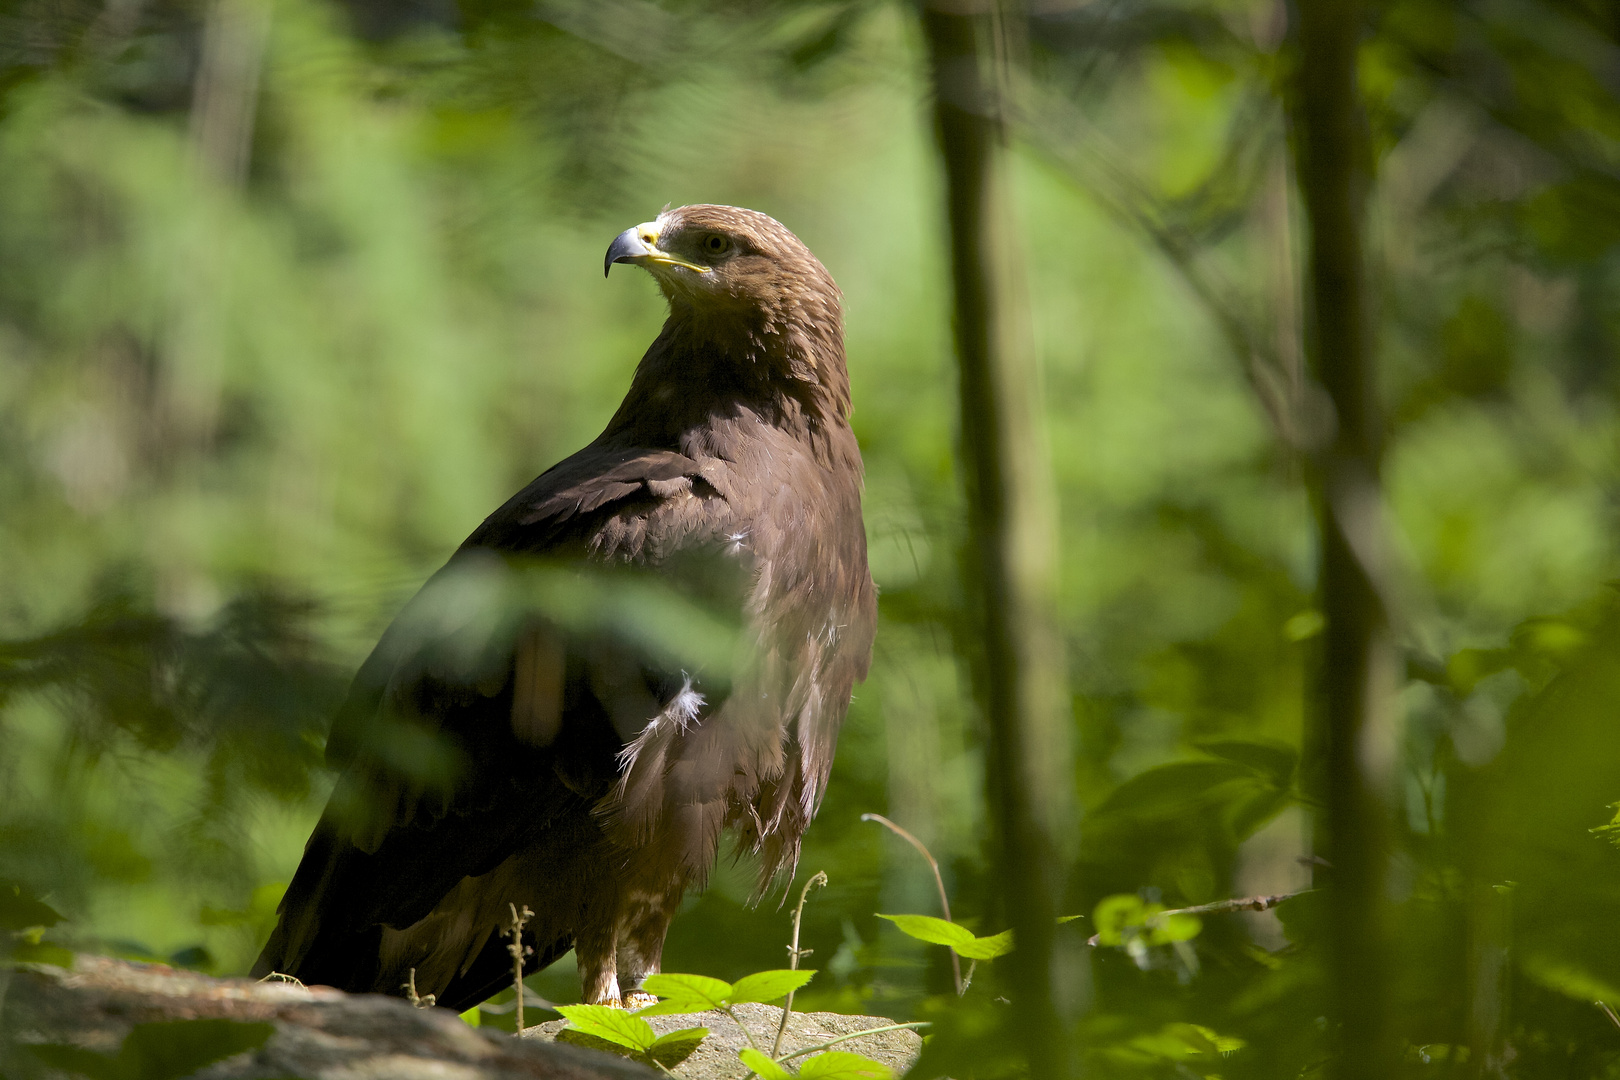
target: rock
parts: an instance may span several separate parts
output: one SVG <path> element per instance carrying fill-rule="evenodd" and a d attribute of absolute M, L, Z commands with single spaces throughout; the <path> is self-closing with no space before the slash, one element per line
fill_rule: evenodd
<path fill-rule="evenodd" d="M 737 1059 L 737 1051 L 749 1045 L 741 1029 L 723 1011 L 648 1017 L 648 1021 L 659 1035 L 684 1028 L 707 1027 L 711 1033 L 692 1053 L 677 1064 L 666 1060 L 675 1076 L 687 1080 L 743 1080 L 751 1071 Z M 838 1036 L 889 1025 L 895 1022 L 881 1017 L 796 1012 L 791 1015 L 783 1043 L 783 1053 L 823 1043 Z M 882 1061 L 901 1077 L 918 1056 L 922 1039 L 911 1029 L 899 1029 L 843 1041 L 835 1049 L 854 1052 Z M 762 1050 L 769 1051 L 781 1019 L 782 1009 L 762 1004 L 744 1004 L 733 1007 Z M 568 1024 L 560 1020 L 528 1028 L 522 1033 L 525 1040 L 556 1041 Z M 571 1031 L 561 1039 L 584 1048 L 607 1048 L 608 1043 Z"/>
<path fill-rule="evenodd" d="M 135 1024 L 157 1021 L 216 1019 L 274 1024 L 274 1031 L 259 1047 L 217 1061 L 191 1074 L 198 1080 L 267 1080 L 292 1077 L 308 1080 L 653 1080 L 660 1074 L 642 1065 L 595 1050 L 474 1029 L 446 1009 L 417 1009 L 400 999 L 376 995 L 350 995 L 330 988 L 212 978 L 169 968 L 80 955 L 71 971 L 45 966 L 26 966 L 0 975 L 0 1073 L 15 1080 L 65 1075 L 45 1068 L 27 1043 L 68 1044 L 109 1056 L 116 1055 Z"/>

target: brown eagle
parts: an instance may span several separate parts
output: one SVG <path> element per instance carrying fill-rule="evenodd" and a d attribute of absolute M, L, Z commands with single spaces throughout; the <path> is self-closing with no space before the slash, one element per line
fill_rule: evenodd
<path fill-rule="evenodd" d="M 279 920 L 254 969 L 353 991 L 399 994 L 413 973 L 416 992 L 462 1011 L 510 984 L 512 963 L 502 936 L 513 904 L 535 912 L 524 935 L 535 971 L 575 948 L 587 1002 L 619 1004 L 658 969 L 667 928 L 685 890 L 706 880 L 725 830 L 760 858 L 760 892 L 796 865 L 801 837 L 819 807 L 853 686 L 868 670 L 876 615 L 861 513 L 862 463 L 852 430 L 839 289 L 799 238 L 769 216 L 748 209 L 700 204 L 672 210 L 615 238 L 604 264 L 637 263 L 651 272 L 668 301 L 669 315 L 605 431 L 588 446 L 549 469 L 490 516 L 398 616 L 360 670 L 328 740 L 328 762 L 344 771 L 280 906 Z M 719 609 L 739 625 L 739 660 L 723 675 L 680 669 L 641 638 L 607 622 L 573 623 L 533 614 L 479 637 L 464 597 L 514 587 L 526 559 L 560 572 L 648 580 Z"/>

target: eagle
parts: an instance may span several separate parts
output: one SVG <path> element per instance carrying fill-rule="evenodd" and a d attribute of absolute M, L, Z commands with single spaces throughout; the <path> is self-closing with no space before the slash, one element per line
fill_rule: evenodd
<path fill-rule="evenodd" d="M 547 470 L 488 517 L 396 617 L 358 673 L 328 737 L 326 756 L 340 778 L 279 906 L 278 921 L 253 970 L 358 992 L 433 994 L 437 1004 L 464 1011 L 512 983 L 507 934 L 515 911 L 533 911 L 521 935 L 537 971 L 574 948 L 588 1004 L 644 1004 L 643 979 L 658 971 L 666 932 L 686 890 L 703 885 L 727 833 L 759 860 L 757 899 L 795 868 L 803 835 L 824 797 L 838 732 L 870 661 L 877 612 L 861 510 L 863 466 L 853 429 L 839 290 L 826 269 L 792 232 L 764 213 L 716 204 L 669 208 L 613 240 L 604 264 L 633 263 L 651 272 L 668 303 L 668 319 L 636 368 L 624 400 L 595 441 Z M 685 667 L 627 619 L 558 618 L 543 606 L 517 604 L 519 618 L 481 618 L 480 600 L 525 594 L 526 576 L 595 583 L 585 608 L 638 596 L 668 612 L 713 612 L 734 629 L 731 665 Z M 647 588 L 673 590 L 673 607 Z"/>

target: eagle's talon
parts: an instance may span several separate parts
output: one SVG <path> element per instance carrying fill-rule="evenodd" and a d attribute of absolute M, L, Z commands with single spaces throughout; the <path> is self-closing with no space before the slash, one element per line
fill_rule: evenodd
<path fill-rule="evenodd" d="M 625 1009 L 626 1006 L 621 998 L 616 997 L 602 999 L 594 1003 L 595 1004 L 617 1009 Z"/>
<path fill-rule="evenodd" d="M 640 990 L 627 992 L 623 998 L 625 1009 L 636 1010 L 657 1004 L 659 999 L 656 995 Z"/>

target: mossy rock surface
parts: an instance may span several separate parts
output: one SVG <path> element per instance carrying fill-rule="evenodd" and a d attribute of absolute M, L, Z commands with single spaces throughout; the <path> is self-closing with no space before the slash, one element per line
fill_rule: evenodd
<path fill-rule="evenodd" d="M 210 1060 L 201 1069 L 187 1069 L 188 1080 L 635 1080 L 656 1080 L 660 1074 L 643 1064 L 578 1046 L 515 1039 L 508 1034 L 471 1028 L 447 1009 L 415 1008 L 401 999 L 372 994 L 352 995 L 331 988 L 217 978 L 157 965 L 80 955 L 68 969 L 41 964 L 0 970 L 0 1074 L 13 1080 L 60 1080 L 65 1074 L 50 1068 L 28 1044 L 48 1044 L 116 1059 L 136 1025 L 221 1019 L 255 1027 L 262 1034 L 251 1049 Z"/>

